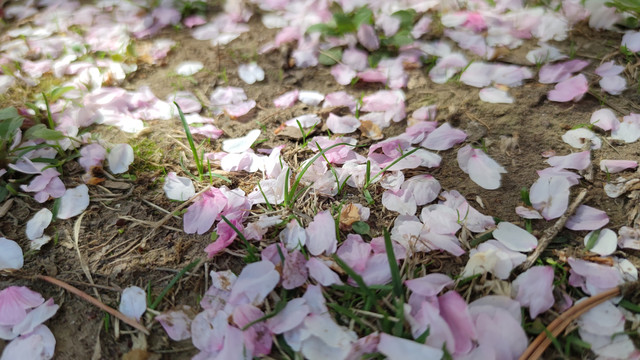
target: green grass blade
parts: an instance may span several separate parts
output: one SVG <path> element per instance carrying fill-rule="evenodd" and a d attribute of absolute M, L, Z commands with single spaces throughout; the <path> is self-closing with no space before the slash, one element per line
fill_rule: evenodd
<path fill-rule="evenodd" d="M 395 297 L 400 299 L 404 297 L 404 293 L 399 269 L 393 248 L 392 240 L 390 239 L 390 235 L 387 229 L 385 227 L 384 232 L 384 241 L 392 279 L 393 291 Z"/>
<path fill-rule="evenodd" d="M 186 266 L 172 278 L 170 282 L 165 287 L 155 300 L 149 307 L 149 308 L 153 310 L 157 308 L 157 307 L 161 302 L 164 297 L 183 275 L 187 272 L 193 269 L 202 259 L 197 259 Z"/>
<path fill-rule="evenodd" d="M 367 298 L 367 302 L 371 301 L 379 313 L 386 316 L 390 316 L 380 305 L 377 300 L 378 300 L 376 295 L 364 282 L 363 278 L 358 274 L 336 254 L 333 254 L 332 257 L 336 262 L 356 283 L 363 291 Z"/>
<path fill-rule="evenodd" d="M 255 262 L 259 260 L 256 254 L 256 247 L 249 243 L 249 242 L 233 223 L 232 223 L 223 215 L 221 215 L 222 220 L 226 223 L 231 227 L 244 244 L 245 248 L 249 254 L 246 259 L 248 263 Z"/>
<path fill-rule="evenodd" d="M 203 164 L 200 159 L 199 155 L 194 143 L 193 138 L 183 112 L 178 104 L 174 100 L 174 103 L 178 110 L 179 116 L 185 132 L 195 162 L 198 170 L 198 176 L 203 176 Z"/>

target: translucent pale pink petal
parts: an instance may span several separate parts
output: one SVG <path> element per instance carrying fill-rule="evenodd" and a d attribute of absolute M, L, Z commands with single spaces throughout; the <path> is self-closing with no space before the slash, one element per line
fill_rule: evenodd
<path fill-rule="evenodd" d="M 332 270 L 321 260 L 315 257 L 311 257 L 307 262 L 306 265 L 309 271 L 309 276 L 323 286 L 329 286 L 334 284 L 341 285 L 343 284 L 338 275 Z"/>
<path fill-rule="evenodd" d="M 134 154 L 133 149 L 129 144 L 118 144 L 111 148 L 109 153 L 107 157 L 110 171 L 114 174 L 119 174 L 128 171 L 129 165 L 133 162 L 134 158 Z"/>
<path fill-rule="evenodd" d="M 444 123 L 432 132 L 428 134 L 424 141 L 419 145 L 431 150 L 445 150 L 449 149 L 455 145 L 462 142 L 466 139 L 467 135 L 463 130 L 453 128 L 449 123 Z"/>
<path fill-rule="evenodd" d="M 563 156 L 554 156 L 548 159 L 547 163 L 554 167 L 558 167 L 568 169 L 584 170 L 591 164 L 590 154 L 589 150 L 581 152 Z"/>
<path fill-rule="evenodd" d="M 264 299 L 275 287 L 280 280 L 280 276 L 271 262 L 264 260 L 263 261 L 252 263 L 243 268 L 232 289 L 229 300 L 229 304 L 242 304 L 251 303 L 255 305 L 261 304 Z"/>
<path fill-rule="evenodd" d="M 173 310 L 156 316 L 155 318 L 162 326 L 172 340 L 177 341 L 185 340 L 191 338 L 191 325 L 192 319 L 182 310 Z"/>
<path fill-rule="evenodd" d="M 281 334 L 293 329 L 302 323 L 307 315 L 310 313 L 310 309 L 304 298 L 296 298 L 291 300 L 290 300 L 282 311 L 273 317 L 267 320 L 267 326 L 269 330 L 275 334 Z"/>
<path fill-rule="evenodd" d="M 521 274 L 514 280 L 513 284 L 516 295 L 515 299 L 524 307 L 528 307 L 531 319 L 535 319 L 540 314 L 551 308 L 554 303 L 553 288 L 554 272 L 552 266 L 535 266 Z"/>
<path fill-rule="evenodd" d="M 87 186 L 83 184 L 75 188 L 67 189 L 66 191 L 60 200 L 60 206 L 58 211 L 57 218 L 62 219 L 68 219 L 80 214 L 88 207 L 90 200 Z"/>
<path fill-rule="evenodd" d="M 332 132 L 336 134 L 346 134 L 351 133 L 357 130 L 360 126 L 360 121 L 354 116 L 350 115 L 340 116 L 330 113 L 326 121 L 326 124 L 329 129 Z"/>
<path fill-rule="evenodd" d="M 595 244 L 590 251 L 603 256 L 607 256 L 612 254 L 616 249 L 618 241 L 617 235 L 614 231 L 605 228 L 601 230 L 599 234 Z M 585 236 L 584 241 L 585 246 L 587 245 L 595 231 L 592 231 Z"/>
<path fill-rule="evenodd" d="M 19 337 L 7 344 L 2 353 L 2 359 L 31 359 L 48 360 L 53 358 L 55 349 L 56 340 L 52 332 L 44 325 L 40 325 L 31 333 Z"/>
<path fill-rule="evenodd" d="M 638 167 L 638 162 L 631 160 L 600 160 L 600 169 L 605 172 L 610 173 L 617 173 L 629 169 L 634 169 Z"/>
<path fill-rule="evenodd" d="M 203 68 L 203 64 L 201 62 L 197 61 L 186 61 L 179 64 L 178 65 L 175 70 L 178 75 L 186 76 L 190 76 L 196 73 L 202 69 Z"/>
<path fill-rule="evenodd" d="M 311 254 L 316 256 L 324 253 L 329 255 L 336 252 L 337 244 L 337 240 L 335 230 L 335 222 L 331 214 L 327 209 L 318 213 L 309 225 L 306 230 L 308 237 L 307 248 Z"/>
<path fill-rule="evenodd" d="M 241 79 L 246 83 L 251 85 L 257 82 L 263 81 L 265 75 L 263 69 L 255 62 L 251 62 L 251 63 L 239 65 L 238 70 L 238 74 Z"/>
<path fill-rule="evenodd" d="M 136 286 L 132 286 L 125 288 L 122 294 L 119 307 L 119 311 L 125 315 L 129 317 L 133 318 L 139 321 L 141 316 L 146 310 L 147 306 L 146 299 L 146 295 L 145 291 L 141 288 Z"/>
<path fill-rule="evenodd" d="M 163 189 L 167 197 L 172 200 L 185 201 L 191 197 L 195 195 L 195 188 L 191 179 L 184 177 L 179 176 L 174 172 L 168 172 Z"/>
<path fill-rule="evenodd" d="M 574 214 L 566 221 L 565 227 L 572 230 L 595 230 L 601 228 L 609 222 L 609 218 L 605 212 L 601 210 L 585 205 L 580 205 Z"/>
<path fill-rule="evenodd" d="M 285 93 L 281 95 L 274 100 L 274 105 L 278 108 L 287 108 L 293 106 L 294 103 L 298 100 L 299 94 L 299 90 L 296 89 Z"/>
<path fill-rule="evenodd" d="M 618 128 L 620 124 L 620 122 L 612 110 L 608 108 L 604 108 L 596 111 L 591 115 L 590 123 L 606 131 L 610 130 L 614 130 Z"/>
<path fill-rule="evenodd" d="M 431 360 L 441 359 L 444 353 L 440 349 L 409 340 L 382 333 L 380 335 L 380 339 L 377 350 L 391 360 L 401 360 L 414 358 L 418 359 Z"/>
<path fill-rule="evenodd" d="M 559 102 L 577 101 L 581 99 L 588 90 L 588 82 L 586 78 L 582 73 L 578 75 L 558 83 L 553 90 L 549 91 L 547 96 L 549 100 Z"/>
<path fill-rule="evenodd" d="M 453 280 L 449 276 L 442 274 L 437 273 L 433 273 L 422 277 L 404 281 L 405 285 L 413 292 L 424 296 L 431 297 L 435 296 L 446 287 L 451 287 L 453 284 Z"/>
<path fill-rule="evenodd" d="M 0 270 L 9 269 L 21 269 L 24 263 L 23 254 L 21 247 L 14 241 L 0 236 Z"/>
<path fill-rule="evenodd" d="M 502 221 L 498 224 L 496 229 L 493 232 L 493 237 L 512 251 L 528 252 L 536 248 L 538 242 L 535 236 L 523 229 L 511 223 Z"/>

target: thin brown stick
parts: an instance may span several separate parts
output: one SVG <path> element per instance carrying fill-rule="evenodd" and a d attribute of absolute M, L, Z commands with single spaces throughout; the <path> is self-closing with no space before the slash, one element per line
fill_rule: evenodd
<path fill-rule="evenodd" d="M 36 278 L 43 280 L 60 287 L 72 293 L 85 300 L 104 311 L 112 315 L 145 334 L 150 335 L 149 331 L 141 324 L 135 320 L 108 306 L 75 287 L 55 278 L 44 275 L 36 275 Z"/>
<path fill-rule="evenodd" d="M 575 305 L 555 319 L 547 328 L 553 337 L 557 337 L 570 323 L 589 310 L 607 300 L 620 295 L 622 291 L 620 286 L 615 288 L 591 297 Z M 541 332 L 534 340 L 520 357 L 519 360 L 535 360 L 539 359 L 551 342 L 551 337 L 545 332 Z"/>
<path fill-rule="evenodd" d="M 564 226 L 569 217 L 574 213 L 577 208 L 584 200 L 587 193 L 587 189 L 582 189 L 567 210 L 556 222 L 553 226 L 545 230 L 542 237 L 540 239 L 536 248 L 532 254 L 530 255 L 522 266 L 522 271 L 529 269 L 536 261 L 541 254 Z"/>

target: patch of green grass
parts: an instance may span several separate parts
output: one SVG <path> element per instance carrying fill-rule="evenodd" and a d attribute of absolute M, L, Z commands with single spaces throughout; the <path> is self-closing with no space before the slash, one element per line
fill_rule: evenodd
<path fill-rule="evenodd" d="M 150 172 L 154 172 L 165 168 L 158 162 L 162 161 L 163 156 L 163 152 L 158 143 L 148 138 L 141 137 L 135 140 L 130 145 L 132 146 L 134 153 L 134 161 L 131 168 L 137 173 Z"/>

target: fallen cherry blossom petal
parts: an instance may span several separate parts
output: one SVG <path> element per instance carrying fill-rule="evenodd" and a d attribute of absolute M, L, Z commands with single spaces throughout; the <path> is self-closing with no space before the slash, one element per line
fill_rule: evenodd
<path fill-rule="evenodd" d="M 627 87 L 626 80 L 623 76 L 615 75 L 613 76 L 607 76 L 602 78 L 599 82 L 600 87 L 609 94 L 614 95 L 620 95 Z"/>
<path fill-rule="evenodd" d="M 106 157 L 107 153 L 105 149 L 100 144 L 94 143 L 84 146 L 80 151 L 81 156 L 78 160 L 78 163 L 84 168 L 86 172 L 90 172 L 92 167 L 101 167 L 103 161 Z"/>
<path fill-rule="evenodd" d="M 515 299 L 524 307 L 529 307 L 530 319 L 534 319 L 540 314 L 551 308 L 555 302 L 553 294 L 554 269 L 550 266 L 534 266 L 517 277 L 513 282 L 513 288 L 516 294 Z"/>
<path fill-rule="evenodd" d="M 302 90 L 300 92 L 299 90 L 298 100 L 303 103 L 307 105 L 313 106 L 317 106 L 324 100 L 325 96 L 321 93 L 316 91 Z"/>
<path fill-rule="evenodd" d="M 640 229 L 635 229 L 627 226 L 623 226 L 619 229 L 618 246 L 621 248 L 628 248 L 638 250 L 640 250 Z"/>
<path fill-rule="evenodd" d="M 604 108 L 596 111 L 593 113 L 590 119 L 590 123 L 606 131 L 619 129 L 620 122 L 612 110 L 608 108 Z"/>
<path fill-rule="evenodd" d="M 590 154 L 589 150 L 577 153 L 575 153 L 563 156 L 556 156 L 550 157 L 546 162 L 552 166 L 568 169 L 585 170 L 591 163 Z"/>
<path fill-rule="evenodd" d="M 135 319 L 139 322 L 141 317 L 145 312 L 147 307 L 146 298 L 146 292 L 142 288 L 135 286 L 129 286 L 123 290 L 120 302 L 119 309 L 120 312 L 127 316 Z"/>
<path fill-rule="evenodd" d="M 507 91 L 493 87 L 484 88 L 479 91 L 479 96 L 482 101 L 490 103 L 497 103 L 510 104 L 514 102 L 514 99 L 509 95 Z"/>
<path fill-rule="evenodd" d="M 633 53 L 635 53 L 640 52 L 640 32 L 636 31 L 626 31 L 622 39 L 621 46 L 623 46 Z"/>
<path fill-rule="evenodd" d="M 357 75 L 356 71 L 347 66 L 343 64 L 337 64 L 331 67 L 331 74 L 339 85 L 349 85 L 356 76 Z"/>
<path fill-rule="evenodd" d="M 537 211 L 537 210 L 522 206 L 517 206 L 515 210 L 518 215 L 526 219 L 543 219 L 542 215 Z"/>
<path fill-rule="evenodd" d="M 580 60 L 576 59 L 561 63 L 547 64 L 541 67 L 539 73 L 539 82 L 545 84 L 559 83 L 570 78 L 572 74 L 579 71 L 588 66 L 589 62 L 584 60 Z"/>
<path fill-rule="evenodd" d="M 370 51 L 376 51 L 379 47 L 379 42 L 377 34 L 372 26 L 367 24 L 363 24 L 358 28 L 357 35 L 358 40 L 366 49 Z"/>
<path fill-rule="evenodd" d="M 330 286 L 334 284 L 341 285 L 343 284 L 338 275 L 332 270 L 321 260 L 315 257 L 312 257 L 307 261 L 306 266 L 309 271 L 309 276 L 323 286 Z"/>
<path fill-rule="evenodd" d="M 567 131 L 562 137 L 563 141 L 573 147 L 581 150 L 588 141 L 591 145 L 589 149 L 594 150 L 600 149 L 602 144 L 602 140 L 592 131 L 588 129 L 584 128 L 579 128 Z"/>
<path fill-rule="evenodd" d="M 529 252 L 537 247 L 538 241 L 535 236 L 534 236 L 525 230 L 511 223 L 503 221 L 503 222 L 498 223 L 497 227 L 493 232 L 493 237 L 509 249 L 514 251 L 525 252 Z"/>
<path fill-rule="evenodd" d="M 607 173 L 617 173 L 629 169 L 634 169 L 638 167 L 638 162 L 631 160 L 600 160 L 600 169 Z"/>
<path fill-rule="evenodd" d="M 331 132 L 338 134 L 346 134 L 351 133 L 355 131 L 359 128 L 361 124 L 359 119 L 352 115 L 338 116 L 332 113 L 330 113 L 326 121 L 327 126 Z"/>
<path fill-rule="evenodd" d="M 624 117 L 618 129 L 614 129 L 611 134 L 613 139 L 622 140 L 627 143 L 632 143 L 640 139 L 640 114 L 631 113 L 630 115 Z"/>
<path fill-rule="evenodd" d="M 514 268 L 522 263 L 527 259 L 524 254 L 510 250 L 496 240 L 488 240 L 469 252 L 470 257 L 461 275 L 463 278 L 478 274 L 482 274 L 486 272 L 490 272 L 500 279 L 507 279 Z"/>
<path fill-rule="evenodd" d="M 185 76 L 190 76 L 198 72 L 203 68 L 203 64 L 201 62 L 197 61 L 186 61 L 179 64 L 178 65 L 175 70 L 178 75 Z"/>
<path fill-rule="evenodd" d="M 309 253 L 315 256 L 319 255 L 323 253 L 327 255 L 335 253 L 337 248 L 337 240 L 335 230 L 335 222 L 331 214 L 328 210 L 325 210 L 317 213 L 314 217 L 313 221 L 310 223 L 306 230 L 308 237 L 306 245 Z"/>
<path fill-rule="evenodd" d="M 28 312 L 24 319 L 13 327 L 12 332 L 17 336 L 31 333 L 36 328 L 47 320 L 55 315 L 60 306 L 54 303 L 53 298 L 51 298 Z"/>
<path fill-rule="evenodd" d="M 241 79 L 246 83 L 250 85 L 264 80 L 265 75 L 263 69 L 255 62 L 251 62 L 251 63 L 239 65 L 238 70 L 238 74 Z"/>
<path fill-rule="evenodd" d="M 580 205 L 572 216 L 568 218 L 565 227 L 569 229 L 577 231 L 582 230 L 595 230 L 601 228 L 609 222 L 609 218 L 605 212 L 586 205 Z"/>
<path fill-rule="evenodd" d="M 403 190 L 394 191 L 392 190 L 386 190 L 382 195 L 382 203 L 385 208 L 391 211 L 395 211 L 402 215 L 415 215 L 417 208 L 416 200 L 409 191 Z"/>
<path fill-rule="evenodd" d="M 428 134 L 424 141 L 420 144 L 421 146 L 431 150 L 446 150 L 452 148 L 453 146 L 462 142 L 467 138 L 467 134 L 462 130 L 454 128 L 448 123 L 444 123 L 433 131 Z"/>
<path fill-rule="evenodd" d="M 118 174 L 126 172 L 134 159 L 134 155 L 133 148 L 128 144 L 118 144 L 111 148 L 107 157 L 108 162 L 110 171 L 114 174 Z"/>
<path fill-rule="evenodd" d="M 549 100 L 558 102 L 579 101 L 588 90 L 588 82 L 586 78 L 582 73 L 566 80 L 559 82 L 553 90 L 549 91 L 547 96 Z"/>
<path fill-rule="evenodd" d="M 27 315 L 27 311 L 44 303 L 44 298 L 38 293 L 23 286 L 10 286 L 0 291 L 0 320 L 0 325 L 15 325 L 24 320 Z"/>
<path fill-rule="evenodd" d="M 567 261 L 571 268 L 568 284 L 572 286 L 579 287 L 589 295 L 596 295 L 607 290 L 614 288 L 623 282 L 622 276 L 616 268 L 583 260 L 570 257 Z"/>
<path fill-rule="evenodd" d="M 413 195 L 416 205 L 420 206 L 428 204 L 436 199 L 441 190 L 441 185 L 433 176 L 424 174 L 426 175 L 417 175 L 404 181 L 401 186 L 401 189 L 405 190 Z"/>
<path fill-rule="evenodd" d="M 56 341 L 54 336 L 47 326 L 43 325 L 39 325 L 33 332 L 19 337 L 7 344 L 2 353 L 1 359 L 5 360 L 16 359 L 33 359 L 48 360 L 53 358 L 54 354 Z"/>
<path fill-rule="evenodd" d="M 558 176 L 540 177 L 531 187 L 529 195 L 531 203 L 536 210 L 540 211 L 541 215 L 547 220 L 558 218 L 565 212 L 568 206 L 569 198 L 569 190 L 571 183 L 566 178 Z"/>
<path fill-rule="evenodd" d="M 163 189 L 167 197 L 172 200 L 185 201 L 195 195 L 195 188 L 191 179 L 184 177 L 179 176 L 174 172 L 168 172 Z"/>
<path fill-rule="evenodd" d="M 506 173 L 506 170 L 484 152 L 480 149 L 473 148 L 469 145 L 467 145 L 459 150 L 458 149 L 457 157 L 458 163 L 461 169 L 470 176 L 471 180 L 480 186 L 486 189 L 493 190 L 500 187 L 501 177 L 500 173 Z"/>
<path fill-rule="evenodd" d="M 277 314 L 273 317 L 267 320 L 267 326 L 272 333 L 276 334 L 281 334 L 293 329 L 302 323 L 307 315 L 310 313 L 310 309 L 304 298 L 296 298 L 289 301 L 282 311 Z"/>
<path fill-rule="evenodd" d="M 298 100 L 299 96 L 299 90 L 296 89 L 285 93 L 281 95 L 278 97 L 273 101 L 276 108 L 288 108 L 292 106 Z"/>
<path fill-rule="evenodd" d="M 191 326 L 192 320 L 185 311 L 191 308 L 187 306 L 184 306 L 185 310 L 175 310 L 162 313 L 154 318 L 160 323 L 167 334 L 173 341 L 182 341 L 191 338 Z"/>
<path fill-rule="evenodd" d="M 273 290 L 280 280 L 280 276 L 271 262 L 262 259 L 262 261 L 249 264 L 243 268 L 233 286 L 229 299 L 230 304 L 238 305 L 250 303 L 256 305 L 260 305 L 267 295 Z"/>
<path fill-rule="evenodd" d="M 209 230 L 227 203 L 227 199 L 221 192 L 219 189 L 213 188 L 205 192 L 188 207 L 186 212 L 183 217 L 183 226 L 185 233 L 190 234 L 197 232 L 199 235 L 203 234 Z"/>
<path fill-rule="evenodd" d="M 14 241 L 0 236 L 0 270 L 14 269 L 17 270 L 22 268 L 24 263 L 23 253 L 21 247 Z M 0 325 L 4 324 L 0 320 Z"/>
<path fill-rule="evenodd" d="M 444 353 L 443 350 L 406 339 L 382 333 L 380 335 L 380 339 L 377 350 L 391 360 L 402 360 L 414 358 L 425 359 L 441 359 Z"/>
<path fill-rule="evenodd" d="M 285 125 L 294 127 L 298 130 L 300 126 L 303 128 L 308 128 L 321 123 L 321 118 L 316 114 L 306 114 L 299 116 L 295 117 L 285 122 Z"/>
<path fill-rule="evenodd" d="M 29 240 L 34 240 L 43 236 L 44 230 L 48 227 L 51 222 L 53 216 L 51 211 L 47 208 L 43 208 L 36 213 L 26 224 L 26 235 Z"/>
<path fill-rule="evenodd" d="M 236 119 L 245 115 L 249 113 L 256 105 L 255 100 L 249 100 L 235 104 L 225 105 L 223 108 L 225 113 L 232 119 Z"/>
<path fill-rule="evenodd" d="M 88 207 L 90 200 L 87 186 L 83 184 L 75 188 L 67 189 L 63 196 L 60 199 L 60 206 L 58 210 L 57 217 L 59 219 L 68 219 L 80 214 Z"/>
<path fill-rule="evenodd" d="M 403 283 L 413 292 L 427 297 L 433 297 L 437 295 L 446 287 L 451 287 L 454 283 L 452 279 L 448 276 L 444 274 L 434 273 L 422 277 L 409 280 L 407 280 Z"/>
<path fill-rule="evenodd" d="M 593 252 L 602 256 L 606 256 L 610 255 L 615 251 L 617 246 L 618 240 L 617 236 L 615 232 L 606 228 L 601 230 L 595 243 L 593 247 L 589 251 Z M 595 230 L 589 233 L 585 236 L 584 241 L 585 246 L 586 246 L 595 232 Z"/>
<path fill-rule="evenodd" d="M 243 137 L 231 139 L 227 139 L 223 141 L 222 146 L 223 151 L 230 153 L 242 153 L 249 149 L 258 138 L 261 134 L 261 130 L 258 129 L 254 129 L 250 131 Z"/>

